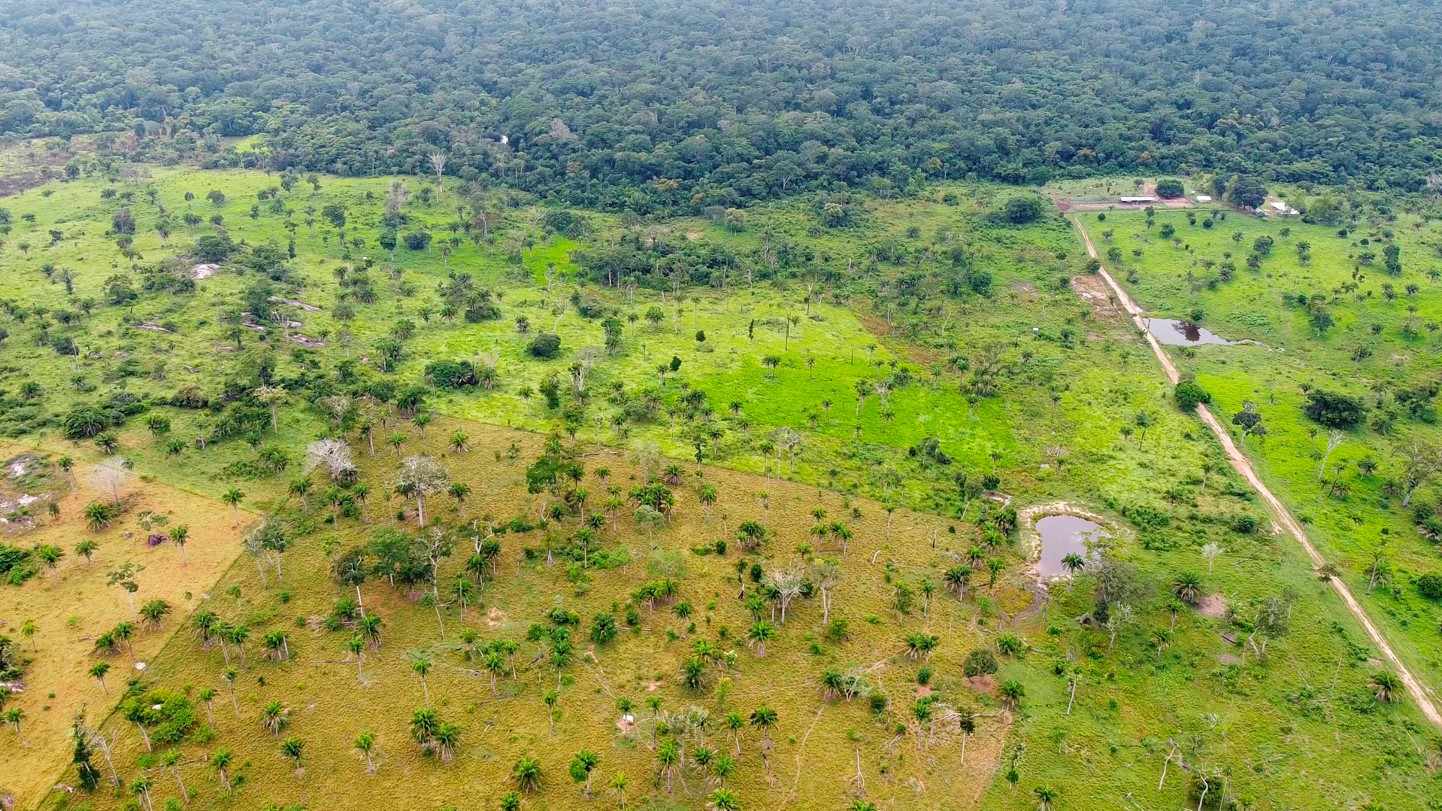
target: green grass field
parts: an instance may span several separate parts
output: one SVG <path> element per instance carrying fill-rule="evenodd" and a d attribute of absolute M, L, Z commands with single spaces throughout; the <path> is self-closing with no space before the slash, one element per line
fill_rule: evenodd
<path fill-rule="evenodd" d="M 198 642 L 191 618 L 173 618 L 165 647 L 135 688 L 185 696 L 196 720 L 172 743 L 191 803 L 208 807 L 354 807 L 368 802 L 431 808 L 499 807 L 518 757 L 537 757 L 544 777 L 528 808 L 617 804 L 608 782 L 624 772 L 628 802 L 648 808 L 699 807 L 724 786 L 745 805 L 920 807 L 939 795 L 961 807 L 1032 808 L 1049 788 L 1063 807 L 1197 807 L 1201 788 L 1246 807 L 1422 807 L 1437 790 L 1438 737 L 1406 702 L 1378 701 L 1365 637 L 1228 466 L 1203 426 L 1177 408 L 1148 351 L 1096 289 L 1069 223 L 1054 214 L 1020 227 L 991 216 L 1015 190 L 958 183 L 909 199 L 866 199 L 843 226 L 825 226 L 806 200 L 756 207 L 730 228 L 706 218 L 643 223 L 592 211 L 570 237 L 546 230 L 549 210 L 510 192 L 473 194 L 409 177 L 400 233 L 431 231 L 428 250 L 379 244 L 392 178 L 282 181 L 260 172 L 128 167 L 3 198 L 12 222 L 2 250 L 4 430 L 51 452 L 99 459 L 94 441 L 63 438 L 72 406 L 132 393 L 145 410 L 114 430 L 118 451 L 145 478 L 277 516 L 289 529 L 279 578 L 268 554 L 240 556 L 197 608 L 250 629 L 244 652 Z M 1203 308 L 1206 327 L 1267 345 L 1213 348 L 1183 357 L 1228 415 L 1254 399 L 1272 433 L 1247 443 L 1267 475 L 1353 582 L 1386 528 L 1395 578 L 1367 598 L 1410 663 L 1435 678 L 1438 617 L 1407 579 L 1436 560 L 1396 503 L 1381 503 L 1390 445 L 1361 430 L 1328 459 L 1332 471 L 1372 453 L 1381 466 L 1340 500 L 1324 493 L 1296 384 L 1331 372 L 1347 392 L 1428 378 L 1430 335 L 1394 337 L 1408 316 L 1425 322 L 1427 228 L 1398 233 L 1406 268 L 1397 303 L 1333 304 L 1336 325 L 1319 340 L 1278 292 L 1343 284 L 1350 245 L 1294 222 L 1254 280 L 1246 269 L 1210 290 L 1201 263 L 1278 226 L 1230 217 L 1206 230 L 1179 212 L 1086 218 L 1100 251 L 1116 245 L 1139 301 L 1165 315 Z M 439 459 L 470 495 L 434 497 L 427 512 L 457 543 L 435 566 L 442 606 L 426 595 L 428 575 L 401 589 L 372 577 L 363 604 L 383 618 L 382 646 L 351 653 L 352 617 L 328 631 L 325 618 L 350 591 L 329 577 L 334 559 L 384 526 L 414 533 L 416 517 L 393 492 L 399 458 L 423 452 Z M 1102 574 L 1087 571 L 1039 596 L 1007 510 L 1063 501 L 1102 515 L 1118 532 L 1108 556 L 1128 585 L 1119 621 L 1084 625 Z M 450 592 L 470 552 L 469 527 L 538 513 L 524 475 L 550 432 L 583 457 L 587 509 L 503 538 L 496 575 L 464 605 Z M 817 596 L 799 598 L 764 657 L 742 638 L 755 618 L 738 597 L 736 561 L 746 556 L 767 573 L 808 566 L 822 554 L 843 560 L 833 611 L 848 621 L 844 638 L 827 637 Z M 729 251 L 736 264 L 704 286 L 675 280 L 611 288 L 588 279 L 584 257 L 630 240 Z M 125 790 L 47 799 L 49 807 L 165 806 L 181 785 L 123 714 L 92 704 L 90 718 L 113 736 Z M 223 230 L 242 248 L 192 292 L 143 291 L 144 268 L 174 257 L 188 271 L 197 238 Z M 355 397 L 372 383 L 425 384 L 428 363 L 463 360 L 494 371 L 492 385 L 427 391 L 419 409 Z M 732 751 L 722 717 L 768 704 L 779 713 L 767 759 L 751 726 L 729 775 L 698 767 L 694 749 Z M 295 244 L 263 333 L 238 316 L 258 288 L 251 247 Z M 366 496 L 303 470 L 305 447 L 319 437 L 343 437 L 355 451 Z M 677 605 L 646 609 L 609 644 L 586 636 L 597 612 L 623 619 L 635 588 L 662 576 L 680 584 Z M 656 530 L 635 522 L 629 492 L 666 464 L 677 465 L 675 515 Z M 472 323 L 442 315 L 451 270 L 495 292 L 501 317 Z M 453 761 L 425 756 L 410 735 L 411 713 L 429 703 L 461 732 Z M 289 390 L 276 416 L 232 437 L 211 438 L 260 383 Z M 494 690 L 478 659 L 464 657 L 467 627 L 482 640 L 515 640 L 517 671 Z M 597 531 L 612 566 L 582 566 L 545 550 L 570 545 L 589 511 L 611 514 Z M 579 615 L 573 654 L 556 667 L 547 637 L 526 638 L 557 607 Z M 1245 645 L 1266 599 L 1287 597 L 1288 611 L 1264 657 Z M 845 557 L 810 533 L 817 507 L 856 532 Z M 826 669 L 864 673 L 867 689 L 850 701 L 824 694 Z M 1354 369 L 1352 332 L 1369 318 L 1384 324 L 1377 351 Z M 1183 572 L 1197 572 L 1210 616 L 1168 599 Z M 581 748 L 599 754 L 591 801 L 566 771 Z M 743 557 L 734 538 L 744 519 L 773 530 L 764 549 Z M 977 648 L 996 653 L 999 673 L 968 680 L 961 662 Z M 964 600 L 946 592 L 944 572 L 969 560 L 974 572 Z M 108 231 L 121 208 L 137 221 L 128 258 Z M 362 731 L 374 732 L 381 765 L 373 776 L 351 744 Z M 667 714 L 698 706 L 712 719 L 700 730 L 645 705 L 651 696 Z M 556 358 L 534 358 L 527 347 L 543 331 L 561 339 Z M 291 720 L 277 735 L 261 725 L 268 704 L 280 701 Z M 904 653 L 906 636 L 936 634 L 930 660 Z M 224 749 L 241 784 L 225 790 L 211 759 Z M 284 632 L 293 657 L 271 662 L 261 640 Z M 977 713 L 963 763 L 955 708 Z M 693 656 L 711 657 L 697 686 L 684 685 L 683 666 Z M 209 397 L 209 409 L 171 404 L 189 386 Z M 137 291 L 134 300 L 107 304 L 116 275 Z M 632 702 L 637 729 L 617 728 L 619 698 Z M 1152 236 L 1170 222 L 1194 252 Z M 1299 239 L 1313 243 L 1311 265 L 1292 267 Z M 667 740 L 685 748 L 685 763 L 666 768 Z M 410 667 L 415 653 L 432 662 L 425 686 Z M 379 359 L 390 335 L 401 353 L 387 371 Z M 606 347 L 604 317 L 620 322 L 620 343 Z M 704 481 L 719 491 L 714 508 L 696 503 Z M 985 295 L 953 284 L 986 273 Z M 344 206 L 345 242 L 325 209 Z M 485 234 L 457 224 L 485 210 Z M 300 740 L 300 772 L 280 747 Z M 1402 367 L 1380 358 L 1410 345 Z M 357 410 L 334 419 L 337 394 Z M 697 552 L 727 538 L 727 555 Z M 557 406 L 541 393 L 554 375 Z M 32 690 L 17 705 L 39 713 Z"/>
<path fill-rule="evenodd" d="M 1264 476 L 1304 522 L 1329 559 L 1360 592 L 1368 592 L 1369 609 L 1412 644 L 1402 646 L 1435 685 L 1442 676 L 1442 610 L 1416 592 L 1415 578 L 1441 570 L 1435 541 L 1418 530 L 1437 498 L 1430 474 L 1410 496 L 1397 484 L 1409 478 L 1409 454 L 1433 446 L 1440 438 L 1426 402 L 1415 417 L 1399 395 L 1437 380 L 1438 370 L 1436 325 L 1442 300 L 1436 275 L 1442 264 L 1435 247 L 1442 232 L 1435 223 L 1410 214 L 1358 224 L 1341 237 L 1337 229 L 1290 220 L 1259 220 L 1234 214 L 1208 228 L 1189 224 L 1184 214 L 1159 212 L 1151 229 L 1142 214 L 1112 214 L 1103 222 L 1088 214 L 1087 225 L 1094 237 L 1111 232 L 1096 243 L 1102 252 L 1116 246 L 1123 258 L 1117 269 L 1141 304 L 1158 316 L 1189 318 L 1199 309 L 1204 325 L 1228 339 L 1256 341 L 1258 345 L 1197 347 L 1176 354 L 1213 395 L 1227 419 L 1251 401 L 1262 415 L 1268 434 L 1245 443 Z M 1308 387 L 1360 397 L 1369 407 L 1365 425 L 1335 435 L 1302 414 Z M 1333 324 L 1320 332 L 1296 294 L 1320 295 Z M 1270 237 L 1276 244 L 1256 272 L 1242 262 L 1257 238 Z M 1399 246 L 1402 270 L 1395 278 L 1384 267 L 1383 244 Z M 1387 570 L 1378 588 L 1370 588 L 1372 563 L 1380 554 Z M 1219 280 L 1228 254 L 1239 267 L 1231 281 Z M 1159 237 L 1167 223 L 1177 231 L 1180 246 Z M 1296 247 L 1306 243 L 1310 257 L 1304 264 Z"/>

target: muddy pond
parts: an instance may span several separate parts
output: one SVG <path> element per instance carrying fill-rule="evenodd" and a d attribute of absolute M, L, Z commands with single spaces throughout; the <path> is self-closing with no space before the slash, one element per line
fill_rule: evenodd
<path fill-rule="evenodd" d="M 1221 337 L 1192 322 L 1174 319 L 1150 318 L 1148 322 L 1148 328 L 1152 335 L 1162 344 L 1172 346 L 1228 345 L 1237 343 Z"/>
<path fill-rule="evenodd" d="M 1038 565 L 1038 573 L 1043 580 L 1071 574 L 1063 562 L 1068 555 L 1077 554 L 1089 562 L 1099 556 L 1087 549 L 1087 540 L 1107 537 L 1109 533 L 1100 525 L 1087 519 L 1071 515 L 1057 514 L 1042 517 L 1036 520 L 1035 527 L 1040 539 L 1041 550 Z"/>

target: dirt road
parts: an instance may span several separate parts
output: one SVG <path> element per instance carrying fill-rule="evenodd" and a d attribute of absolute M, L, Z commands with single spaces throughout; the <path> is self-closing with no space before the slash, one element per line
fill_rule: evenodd
<path fill-rule="evenodd" d="M 1269 507 L 1277 521 L 1300 545 L 1317 568 L 1326 562 L 1291 513 L 1261 480 L 1249 460 L 1233 441 L 1229 432 L 1205 404 L 1197 407 L 1198 415 L 1220 442 L 1231 465 L 1249 484 Z M 1333 577 L 1328 580 L 1335 591 L 1388 662 L 1396 669 L 1398 676 L 1421 711 L 1435 726 L 1442 728 L 1442 718 L 1431 690 L 1407 668 L 1341 578 Z M 1078 220 L 1072 218 L 1072 223 L 1082 238 L 1090 257 L 1101 263 L 1099 273 L 1150 346 L 1170 383 L 1174 386 L 1179 380 L 1179 372 L 1170 357 L 1148 329 L 1144 311 L 1133 301 L 1107 270 L 1085 229 Z"/>

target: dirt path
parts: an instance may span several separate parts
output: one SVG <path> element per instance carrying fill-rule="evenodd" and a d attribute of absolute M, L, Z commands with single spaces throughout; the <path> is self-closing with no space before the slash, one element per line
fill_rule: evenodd
<path fill-rule="evenodd" d="M 1249 460 L 1233 441 L 1230 434 L 1206 405 L 1197 405 L 1198 415 L 1220 442 L 1231 465 L 1251 486 L 1268 506 L 1281 526 L 1298 542 L 1316 567 L 1320 567 L 1326 562 L 1300 525 L 1277 497 L 1263 483 Z M 1430 689 L 1408 669 L 1340 577 L 1330 577 L 1329 583 L 1386 659 L 1397 670 L 1398 675 L 1420 710 L 1434 726 L 1442 728 L 1442 713 L 1438 709 Z M 1128 295 L 1107 270 L 1082 224 L 1074 218 L 1070 219 L 1081 237 L 1089 255 L 1100 264 L 1099 273 L 1147 341 L 1170 383 L 1174 386 L 1179 380 L 1179 372 L 1168 354 L 1148 329 L 1145 313 Z"/>

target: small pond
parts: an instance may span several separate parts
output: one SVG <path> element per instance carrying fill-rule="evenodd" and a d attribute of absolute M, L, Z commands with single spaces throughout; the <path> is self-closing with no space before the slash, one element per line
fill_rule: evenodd
<path fill-rule="evenodd" d="M 1040 537 L 1041 550 L 1038 565 L 1038 573 L 1043 580 L 1071 574 L 1062 560 L 1070 554 L 1077 554 L 1089 561 L 1095 560 L 1098 556 L 1087 549 L 1087 540 L 1108 536 L 1106 530 L 1097 523 L 1077 516 L 1059 514 L 1046 516 L 1036 520 L 1035 527 Z"/>
<path fill-rule="evenodd" d="M 1237 342 L 1225 339 L 1192 322 L 1174 319 L 1150 318 L 1148 322 L 1149 331 L 1162 344 L 1172 346 L 1229 345 Z"/>

